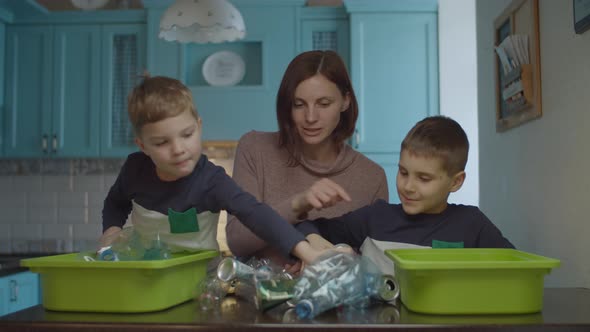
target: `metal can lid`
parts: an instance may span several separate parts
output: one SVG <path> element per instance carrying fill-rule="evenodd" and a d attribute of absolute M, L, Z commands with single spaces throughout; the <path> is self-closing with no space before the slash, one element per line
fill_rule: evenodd
<path fill-rule="evenodd" d="M 399 285 L 397 281 L 393 276 L 389 275 L 383 275 L 380 277 L 379 288 L 378 293 L 380 298 L 385 301 L 391 301 L 396 299 L 399 297 L 400 291 Z"/>
<path fill-rule="evenodd" d="M 237 263 L 234 258 L 230 257 L 225 257 L 227 258 L 222 259 L 218 265 L 217 272 L 217 277 L 221 280 L 227 282 L 228 282 L 236 277 L 236 263 Z"/>

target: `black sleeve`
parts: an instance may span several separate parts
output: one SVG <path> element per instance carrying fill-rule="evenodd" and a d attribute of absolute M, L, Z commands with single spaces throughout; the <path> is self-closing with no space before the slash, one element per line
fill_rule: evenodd
<path fill-rule="evenodd" d="M 105 197 L 102 213 L 102 224 L 103 232 L 113 226 L 123 227 L 132 208 L 132 204 L 130 199 L 126 194 L 124 188 L 126 188 L 125 181 L 126 174 L 129 172 L 129 159 L 127 159 L 120 172 L 115 182 L 109 191 L 106 198 Z"/>
<path fill-rule="evenodd" d="M 295 225 L 296 229 L 306 236 L 310 234 L 320 234 L 320 232 L 317 226 L 316 225 L 316 221 L 326 220 L 328 221 L 331 219 L 316 219 L 318 220 L 310 221 L 312 220 L 307 220 L 300 222 Z"/>
<path fill-rule="evenodd" d="M 339 217 L 333 218 L 320 218 L 313 220 L 304 221 L 297 225 L 297 229 L 306 235 L 313 233 L 318 234 L 334 244 L 345 243 L 355 248 L 360 247 L 366 237 L 370 235 L 370 226 L 372 222 L 372 205 L 370 205 L 347 213 Z"/>
<path fill-rule="evenodd" d="M 484 225 L 481 229 L 478 236 L 477 243 L 477 247 L 482 248 L 515 248 L 513 244 L 507 239 L 503 235 L 499 229 L 482 213 L 483 218 L 485 218 Z"/>
<path fill-rule="evenodd" d="M 207 195 L 207 204 L 211 210 L 218 210 L 223 209 L 235 216 L 250 230 L 256 235 L 268 243 L 276 247 L 287 257 L 292 250 L 294 246 L 298 243 L 305 240 L 305 237 L 269 206 L 256 200 L 254 196 L 243 190 L 224 172 L 221 167 L 211 178 L 209 186 L 210 189 Z"/>

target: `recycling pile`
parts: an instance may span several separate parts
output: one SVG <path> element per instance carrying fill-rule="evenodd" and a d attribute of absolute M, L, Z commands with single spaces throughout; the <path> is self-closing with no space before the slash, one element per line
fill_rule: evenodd
<path fill-rule="evenodd" d="M 253 304 L 261 311 L 294 308 L 298 319 L 311 319 L 332 308 L 341 307 L 366 308 L 374 302 L 394 302 L 399 296 L 399 288 L 395 279 L 390 275 L 382 274 L 371 260 L 359 255 L 334 251 L 330 254 L 305 267 L 299 276 L 295 278 L 280 267 L 265 259 L 252 259 L 244 264 L 231 257 L 224 258 L 219 264 L 216 275 L 212 275 L 205 279 L 201 285 L 199 300 L 202 310 L 215 310 L 223 298 L 231 293 Z"/>

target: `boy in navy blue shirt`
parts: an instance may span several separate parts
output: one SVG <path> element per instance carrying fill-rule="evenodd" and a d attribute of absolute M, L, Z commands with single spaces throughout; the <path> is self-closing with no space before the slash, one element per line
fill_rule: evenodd
<path fill-rule="evenodd" d="M 445 116 L 432 116 L 424 119 L 416 124 L 409 132 L 401 144 L 401 151 L 396 181 L 398 194 L 401 204 L 390 204 L 383 200 L 335 218 L 327 219 L 322 218 L 298 224 L 297 228 L 305 234 L 318 234 L 332 243 L 346 243 L 358 249 L 366 239 L 397 243 L 402 247 L 416 246 L 438 248 L 445 247 L 464 248 L 515 248 L 477 207 L 452 204 L 447 204 L 449 194 L 460 189 L 465 179 L 465 167 L 467 160 L 469 144 L 466 134 L 457 122 Z"/>
<path fill-rule="evenodd" d="M 128 100 L 128 114 L 134 129 L 135 141 L 141 151 L 129 155 L 105 200 L 103 211 L 103 234 L 100 240 L 102 246 L 109 245 L 121 230 L 128 217 L 136 230 L 148 238 L 158 237 L 174 251 L 209 249 L 218 249 L 216 238 L 219 211 L 223 209 L 236 216 L 252 231 L 267 242 L 276 245 L 284 255 L 293 254 L 306 263 L 313 261 L 322 252 L 311 247 L 302 234 L 268 206 L 257 201 L 254 196 L 244 191 L 225 173 L 224 169 L 211 163 L 202 153 L 201 140 L 202 122 L 196 111 L 190 90 L 178 80 L 165 77 L 146 77 L 131 93 Z"/>

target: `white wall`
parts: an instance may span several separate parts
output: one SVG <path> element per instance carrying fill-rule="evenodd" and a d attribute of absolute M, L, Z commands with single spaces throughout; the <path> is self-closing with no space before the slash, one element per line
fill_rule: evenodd
<path fill-rule="evenodd" d="M 590 156 L 588 145 L 590 141 L 590 31 L 577 36 L 573 29 L 573 16 L 572 1 L 540 0 L 540 49 L 543 116 L 538 119 L 503 133 L 495 132 L 495 121 L 493 31 L 493 21 L 511 1 L 505 0 L 481 0 L 476 3 L 477 32 L 480 164 L 480 207 L 503 231 L 519 249 L 559 259 L 562 265 L 551 273 L 546 279 L 546 286 L 571 287 L 590 287 L 590 263 L 588 245 L 590 233 L 590 222 L 586 208 L 590 205 Z"/>
<path fill-rule="evenodd" d="M 466 170 L 467 177 L 463 187 L 457 192 L 450 195 L 449 202 L 479 206 L 479 161 L 477 99 L 476 19 L 475 14 L 475 0 L 439 0 L 439 9 L 438 13 L 439 25 L 439 67 L 440 113 L 450 117 L 459 122 L 466 132 L 470 142 L 470 148 Z"/>

